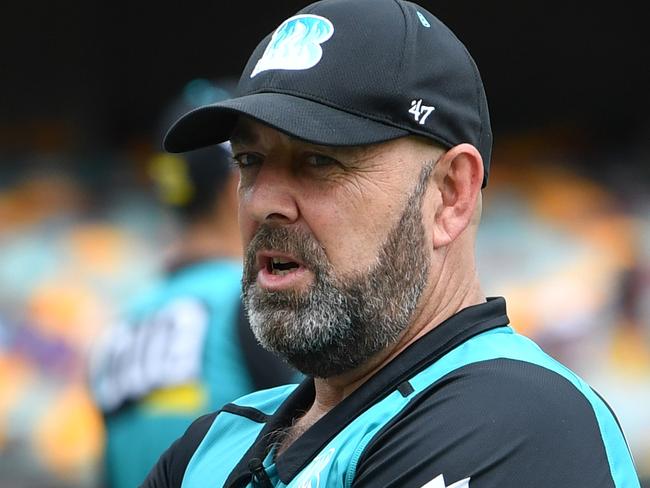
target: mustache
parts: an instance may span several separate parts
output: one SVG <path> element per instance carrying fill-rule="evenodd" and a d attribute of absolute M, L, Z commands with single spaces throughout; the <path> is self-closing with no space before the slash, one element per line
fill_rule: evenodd
<path fill-rule="evenodd" d="M 329 269 L 329 262 L 323 248 L 311 234 L 299 228 L 292 228 L 268 224 L 262 224 L 257 230 L 246 250 L 244 266 L 247 272 L 254 269 L 257 257 L 257 253 L 263 250 L 271 250 L 291 255 L 301 261 L 305 266 L 313 271 L 324 268 Z"/>

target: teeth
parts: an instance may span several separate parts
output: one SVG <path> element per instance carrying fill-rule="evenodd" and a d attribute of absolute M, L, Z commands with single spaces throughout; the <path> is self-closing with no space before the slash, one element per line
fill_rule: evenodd
<path fill-rule="evenodd" d="M 270 272 L 275 275 L 283 276 L 292 271 L 299 266 L 294 262 L 290 260 L 276 257 L 272 257 L 270 263 Z"/>

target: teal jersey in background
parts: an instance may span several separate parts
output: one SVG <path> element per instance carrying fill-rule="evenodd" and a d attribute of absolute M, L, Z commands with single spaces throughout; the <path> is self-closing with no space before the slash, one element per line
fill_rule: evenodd
<path fill-rule="evenodd" d="M 292 380 L 295 374 L 285 365 L 258 346 L 248 328 L 240 300 L 242 267 L 238 261 L 214 260 L 191 264 L 176 270 L 142 296 L 136 297 L 121 322 L 108 330 L 93 353 L 91 368 L 91 384 L 97 403 L 104 413 L 106 432 L 105 457 L 106 484 L 111 488 L 131 488 L 141 483 L 162 452 L 199 416 L 252 391 L 260 386 L 259 378 L 255 378 L 255 370 L 261 368 L 266 374 L 266 386 L 273 386 Z"/>

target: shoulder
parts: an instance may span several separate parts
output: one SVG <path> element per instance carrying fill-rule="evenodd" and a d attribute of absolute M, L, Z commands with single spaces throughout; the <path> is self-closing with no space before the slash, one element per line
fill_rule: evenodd
<path fill-rule="evenodd" d="M 442 473 L 448 482 L 474 477 L 472 487 L 493 486 L 507 487 L 524 486 L 613 486 L 602 481 L 611 483 L 606 452 L 593 406 L 582 390 L 564 376 L 546 367 L 515 359 L 498 358 L 467 364 L 445 375 L 413 398 L 406 407 L 374 437 L 362 455 L 357 472 L 358 486 L 369 486 L 363 481 L 380 479 L 387 459 L 391 459 L 391 471 L 395 473 L 413 473 L 403 480 L 403 486 L 421 486 Z M 414 458 L 422 462 L 422 468 L 415 473 L 412 467 Z"/>
<path fill-rule="evenodd" d="M 188 464 L 209 430 L 219 412 L 215 412 L 200 417 L 193 422 L 188 428 L 182 437 L 178 438 L 161 456 L 158 461 L 151 470 L 141 487 L 146 488 L 171 488 L 180 487 Z"/>
<path fill-rule="evenodd" d="M 196 464 L 193 458 L 200 458 L 208 454 L 210 458 L 207 462 L 212 463 L 216 460 L 223 461 L 222 456 L 226 451 L 230 457 L 243 455 L 241 450 L 248 447 L 248 443 L 252 442 L 261 427 L 250 428 L 252 424 L 263 425 L 288 395 L 294 390 L 296 385 L 289 385 L 252 393 L 222 407 L 219 411 L 200 417 L 192 423 L 183 436 L 178 439 L 165 451 L 151 471 L 142 486 L 144 488 L 171 488 L 180 487 L 185 476 L 191 462 Z M 237 432 L 236 437 L 241 437 L 237 443 L 232 437 L 223 437 L 223 434 Z"/>

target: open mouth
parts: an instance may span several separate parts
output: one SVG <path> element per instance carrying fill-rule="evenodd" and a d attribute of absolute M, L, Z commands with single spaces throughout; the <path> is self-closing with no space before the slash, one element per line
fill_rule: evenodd
<path fill-rule="evenodd" d="M 267 259 L 266 268 L 270 274 L 282 276 L 287 274 L 299 268 L 300 264 L 294 261 L 282 258 L 275 257 Z"/>
<path fill-rule="evenodd" d="M 257 253 L 257 283 L 262 289 L 270 291 L 278 291 L 290 289 L 297 289 L 306 286 L 313 278 L 309 269 L 302 262 L 292 255 L 268 250 Z"/>

